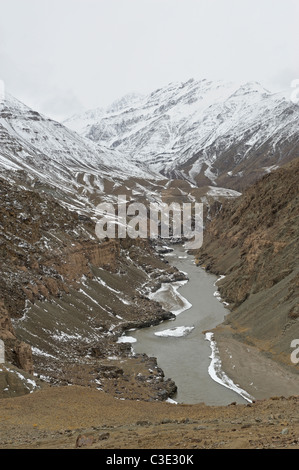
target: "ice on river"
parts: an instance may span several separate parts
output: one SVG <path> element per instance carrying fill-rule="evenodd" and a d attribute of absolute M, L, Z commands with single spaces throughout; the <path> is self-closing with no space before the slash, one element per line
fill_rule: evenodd
<path fill-rule="evenodd" d="M 161 331 L 155 333 L 156 336 L 165 337 L 182 337 L 188 335 L 194 328 L 193 326 L 189 327 L 183 326 L 178 326 L 180 327 L 176 327 L 169 329 L 168 329 Z"/>

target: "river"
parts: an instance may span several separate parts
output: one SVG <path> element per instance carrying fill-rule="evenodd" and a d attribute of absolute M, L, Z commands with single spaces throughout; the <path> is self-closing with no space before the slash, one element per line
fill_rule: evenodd
<path fill-rule="evenodd" d="M 157 358 L 158 364 L 163 370 L 166 378 L 172 378 L 178 387 L 177 394 L 172 398 L 179 403 L 193 404 L 203 402 L 207 405 L 226 405 L 233 402 L 244 403 L 248 401 L 238 391 L 238 387 L 233 384 L 223 385 L 212 378 L 215 371 L 211 362 L 213 344 L 206 337 L 203 331 L 212 329 L 223 322 L 225 316 L 228 312 L 224 305 L 215 295 L 217 277 L 208 273 L 203 269 L 195 265 L 193 256 L 187 254 L 183 247 L 175 244 L 174 251 L 166 255 L 169 263 L 188 275 L 189 281 L 178 283 L 163 284 L 161 289 L 152 295 L 152 298 L 159 301 L 165 309 L 173 311 L 176 315 L 175 320 L 166 321 L 157 326 L 136 330 L 129 333 L 134 339 L 132 346 L 135 353 L 144 353 Z"/>

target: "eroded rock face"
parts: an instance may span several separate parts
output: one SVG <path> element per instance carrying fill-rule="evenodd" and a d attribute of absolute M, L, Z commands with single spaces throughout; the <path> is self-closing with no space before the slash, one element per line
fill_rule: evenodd
<path fill-rule="evenodd" d="M 5 308 L 11 317 L 17 317 L 24 310 L 26 299 L 33 302 L 41 298 L 48 298 L 52 296 L 58 296 L 64 292 L 68 292 L 69 286 L 77 283 L 83 275 L 91 277 L 90 264 L 107 268 L 112 271 L 116 269 L 119 246 L 117 242 L 111 241 L 100 243 L 94 232 L 94 225 L 88 217 L 82 222 L 75 212 L 71 212 L 59 205 L 52 197 L 40 194 L 36 191 L 25 191 L 12 186 L 1 179 L 0 184 L 1 205 L 0 212 L 0 255 L 3 274 L 3 285 L 1 289 L 0 309 Z"/>
<path fill-rule="evenodd" d="M 31 346 L 20 339 L 15 338 L 13 339 L 7 339 L 4 341 L 5 347 L 5 357 L 6 361 L 27 372 L 30 374 L 33 374 L 34 370 L 32 354 Z"/>
<path fill-rule="evenodd" d="M 0 363 L 3 362 L 4 363 L 6 359 L 16 365 L 20 368 L 31 374 L 33 373 L 33 363 L 31 347 L 27 344 L 17 339 L 12 324 L 10 316 L 8 311 L 5 307 L 3 301 L 0 304 L 0 337 L 3 344 L 3 353 L 1 354 L 2 349 L 0 344 Z"/>
<path fill-rule="evenodd" d="M 9 339 L 14 339 L 15 337 L 13 328 L 9 314 L 7 309 L 5 308 L 4 304 L 5 303 L 0 301 L 0 336 L 2 340 Z"/>
<path fill-rule="evenodd" d="M 47 386 L 39 380 L 35 378 L 29 373 L 12 365 L 12 364 L 6 362 L 6 363 L 0 365 L 0 399 L 5 398 L 11 398 L 28 394 L 41 389 L 41 388 Z"/>
<path fill-rule="evenodd" d="M 33 363 L 31 346 L 21 341 L 17 341 L 15 345 L 15 352 L 18 364 L 19 363 L 20 368 L 31 374 L 33 374 Z"/>
<path fill-rule="evenodd" d="M 36 191 L 25 191 L 12 186 L 1 178 L 0 183 L 1 202 L 0 213 L 0 249 L 1 271 L 0 304 L 0 338 L 5 342 L 7 353 L 7 359 L 19 367 L 29 372 L 33 372 L 33 366 L 31 348 L 22 341 L 18 341 L 11 320 L 22 316 L 27 302 L 33 303 L 39 300 L 49 300 L 53 297 L 59 298 L 63 293 L 68 293 L 71 286 L 79 288 L 78 283 L 83 275 L 92 279 L 91 265 L 105 268 L 111 271 L 116 270 L 119 244 L 113 241 L 99 243 L 93 232 L 94 227 L 88 218 L 83 222 L 79 220 L 78 215 L 65 209 L 50 197 L 42 196 Z"/>

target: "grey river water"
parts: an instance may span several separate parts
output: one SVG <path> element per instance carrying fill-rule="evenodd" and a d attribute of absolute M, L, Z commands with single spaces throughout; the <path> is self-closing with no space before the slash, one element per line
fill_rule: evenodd
<path fill-rule="evenodd" d="M 153 298 L 158 301 L 167 309 L 172 311 L 182 307 L 182 300 L 186 299 L 188 308 L 177 315 L 175 320 L 167 321 L 155 326 L 133 331 L 128 334 L 138 340 L 132 344 L 134 352 L 156 357 L 159 365 L 163 370 L 166 378 L 170 378 L 174 380 L 178 388 L 177 394 L 173 398 L 176 402 L 190 404 L 203 402 L 209 405 L 226 405 L 232 402 L 245 403 L 247 401 L 235 391 L 220 384 L 213 380 L 209 374 L 209 366 L 211 362 L 211 347 L 202 331 L 212 329 L 223 321 L 224 317 L 228 313 L 224 306 L 214 295 L 216 290 L 215 283 L 217 277 L 207 273 L 201 268 L 195 265 L 193 256 L 187 254 L 182 246 L 175 246 L 174 251 L 167 255 L 168 262 L 189 275 L 189 281 L 178 288 L 177 293 L 172 285 L 165 284 L 160 292 L 156 293 Z M 154 333 L 160 333 L 177 327 L 194 327 L 183 337 L 162 336 L 158 336 Z"/>

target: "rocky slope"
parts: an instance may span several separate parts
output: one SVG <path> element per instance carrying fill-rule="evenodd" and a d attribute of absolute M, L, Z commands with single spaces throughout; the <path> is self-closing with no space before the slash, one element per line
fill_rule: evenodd
<path fill-rule="evenodd" d="M 152 358 L 132 356 L 130 344 L 117 341 L 126 329 L 151 325 L 173 316 L 170 312 L 166 312 L 157 304 L 148 300 L 145 294 L 151 289 L 159 287 L 162 279 L 181 279 L 185 276 L 166 264 L 147 241 L 126 239 L 99 242 L 95 234 L 95 223 L 89 219 L 67 209 L 45 192 L 23 189 L 0 178 L 1 207 L 0 212 L 0 257 L 1 261 L 0 312 L 0 337 L 5 343 L 5 354 L 8 368 L 10 363 L 53 384 L 78 384 L 108 390 L 119 395 L 134 398 L 136 394 L 131 389 L 140 388 L 136 396 L 164 398 L 174 391 L 175 385 L 170 381 L 164 381 L 163 373 Z M 14 389 L 5 387 L 4 396 L 14 396 Z"/>
<path fill-rule="evenodd" d="M 171 178 L 185 179 L 198 186 L 217 186 L 239 190 L 266 173 L 297 156 L 299 149 L 298 127 L 299 107 L 290 101 L 290 93 L 271 93 L 256 82 L 240 83 L 210 82 L 206 80 L 196 81 L 192 79 L 184 83 L 172 83 L 145 96 L 133 94 L 124 97 L 106 109 L 95 109 L 66 120 L 64 124 L 93 141 L 119 151 L 130 161 L 145 164 L 154 171 Z"/>
<path fill-rule="evenodd" d="M 253 186 L 248 188 L 241 197 L 223 204 L 217 215 L 207 227 L 203 246 L 197 255 L 199 264 L 203 264 L 206 269 L 226 276 L 218 284 L 221 297 L 229 303 L 230 311 L 226 320 L 227 328 L 234 337 L 250 345 L 255 346 L 269 357 L 283 364 L 297 373 L 299 369 L 291 362 L 291 341 L 299 337 L 299 257 L 299 202 L 298 198 L 299 182 L 299 158 L 287 165 L 265 176 Z M 226 334 L 225 328 L 221 327 L 219 334 Z"/>

